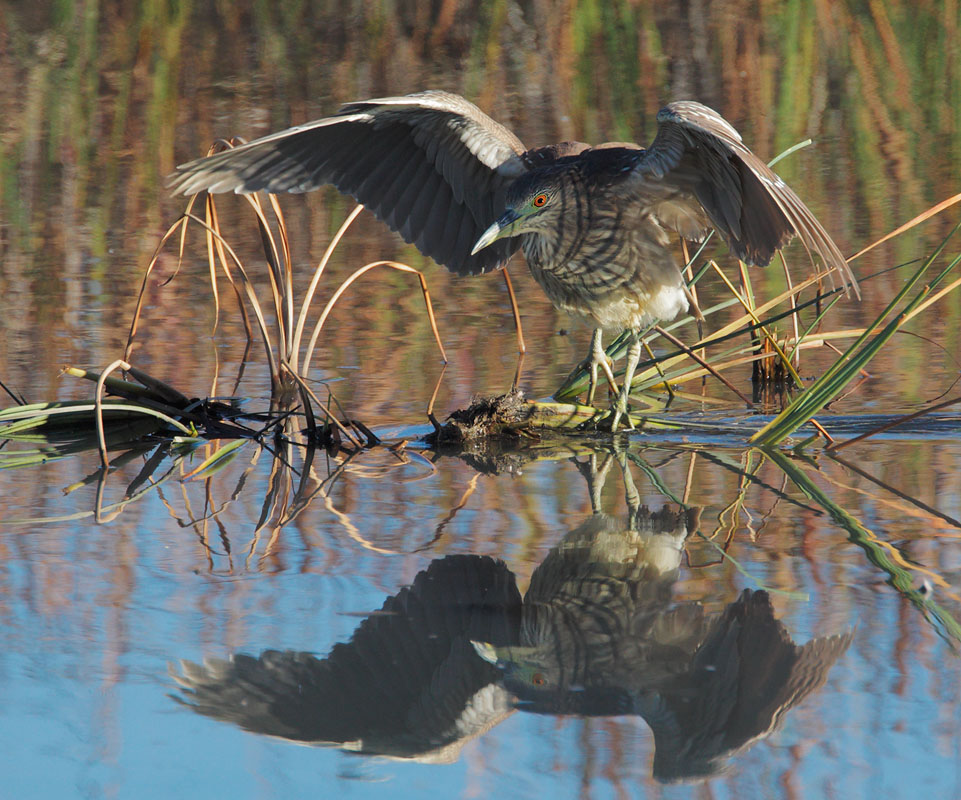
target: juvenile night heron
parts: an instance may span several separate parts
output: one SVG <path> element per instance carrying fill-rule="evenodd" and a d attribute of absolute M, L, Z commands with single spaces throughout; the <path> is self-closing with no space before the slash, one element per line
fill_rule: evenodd
<path fill-rule="evenodd" d="M 305 192 L 329 183 L 354 197 L 425 254 L 459 275 L 483 273 L 503 267 L 517 250 L 522 248 L 533 276 L 557 308 L 592 319 L 595 327 L 589 359 L 592 388 L 600 365 L 614 386 L 602 345 L 602 329 L 633 330 L 622 387 L 615 404 L 613 428 L 626 411 L 631 381 L 641 353 L 641 332 L 656 322 L 669 320 L 688 308 L 688 293 L 679 268 L 668 248 L 668 230 L 696 241 L 713 226 L 736 255 L 748 264 L 764 265 L 795 235 L 857 294 L 857 283 L 836 244 L 790 187 L 745 146 L 736 130 L 716 112 L 696 102 L 672 102 L 658 113 L 658 132 L 650 148 L 615 142 L 594 147 L 573 141 L 529 150 L 509 131 L 460 96 L 440 91 L 348 103 L 335 116 L 304 124 L 178 167 L 170 183 L 175 192 Z"/>

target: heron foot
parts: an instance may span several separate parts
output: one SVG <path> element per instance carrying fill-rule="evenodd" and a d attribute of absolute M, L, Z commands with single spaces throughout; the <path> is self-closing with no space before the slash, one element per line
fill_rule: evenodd
<path fill-rule="evenodd" d="M 612 371 L 612 361 L 605 352 L 602 341 L 602 329 L 598 328 L 593 333 L 591 345 L 591 352 L 578 368 L 580 370 L 585 368 L 589 370 L 589 385 L 587 397 L 587 405 L 593 405 L 595 393 L 597 387 L 598 367 L 601 368 L 613 392 L 618 393 L 618 387 Z"/>
<path fill-rule="evenodd" d="M 615 401 L 612 405 L 611 411 L 613 415 L 611 429 L 615 434 L 622 416 L 626 417 L 628 429 L 634 429 L 634 425 L 629 413 L 629 400 L 635 371 L 640 358 L 641 344 L 640 331 L 635 331 L 628 349 L 623 383 Z"/>
<path fill-rule="evenodd" d="M 612 416 L 611 425 L 611 432 L 616 433 L 622 417 L 625 419 L 627 429 L 634 430 L 635 426 L 629 412 L 629 387 L 626 383 L 621 389 L 611 406 L 611 412 Z"/>
<path fill-rule="evenodd" d="M 592 357 L 583 361 L 577 370 L 589 369 L 589 384 L 587 397 L 586 401 L 587 405 L 593 406 L 596 390 L 598 383 L 598 367 L 600 367 L 613 392 L 619 392 L 618 385 L 614 377 L 612 369 L 613 361 L 605 355 L 599 362 Z"/>

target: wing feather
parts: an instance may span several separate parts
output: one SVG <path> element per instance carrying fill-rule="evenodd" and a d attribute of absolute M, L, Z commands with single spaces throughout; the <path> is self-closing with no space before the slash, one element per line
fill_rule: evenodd
<path fill-rule="evenodd" d="M 503 209 L 503 197 L 510 182 L 526 169 L 519 157 L 525 148 L 515 135 L 461 97 L 444 92 L 431 91 L 400 97 L 391 97 L 347 104 L 334 116 L 295 127 L 178 167 L 169 184 L 176 193 L 192 194 L 201 191 L 246 193 L 263 190 L 275 193 L 309 191 L 330 183 L 365 205 L 405 239 L 458 274 L 476 274 L 502 267 L 521 244 L 518 238 L 500 241 L 473 256 L 460 243 L 468 239 L 474 242 Z M 470 212 L 452 216 L 449 207 L 458 205 Z M 453 228 L 440 222 L 457 218 L 461 227 Z"/>
<path fill-rule="evenodd" d="M 637 172 L 649 182 L 660 182 L 664 191 L 665 212 L 660 218 L 680 230 L 682 222 L 689 231 L 691 219 L 696 219 L 699 205 L 738 257 L 750 264 L 766 265 L 777 251 L 797 234 L 810 256 L 818 255 L 829 268 L 838 272 L 848 288 L 860 297 L 856 278 L 834 241 L 799 197 L 783 180 L 745 146 L 736 130 L 715 111 L 698 103 L 683 101 L 670 104 L 658 113 L 659 129 L 652 144 L 639 160 Z"/>

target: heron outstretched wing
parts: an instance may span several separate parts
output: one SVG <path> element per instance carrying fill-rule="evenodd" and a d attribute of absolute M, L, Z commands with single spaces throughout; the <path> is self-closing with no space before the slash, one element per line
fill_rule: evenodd
<path fill-rule="evenodd" d="M 836 244 L 796 193 L 772 170 L 743 144 L 737 131 L 715 111 L 699 103 L 688 101 L 670 103 L 658 113 L 658 132 L 650 147 L 638 159 L 635 176 L 644 185 L 659 184 L 664 190 L 663 209 L 652 209 L 664 223 L 686 235 L 694 228 L 701 208 L 738 257 L 750 264 L 766 265 L 777 251 L 797 234 L 810 255 L 819 255 L 827 267 L 837 271 L 845 285 L 860 297 L 856 279 Z"/>
<path fill-rule="evenodd" d="M 782 622 L 775 618 L 768 592 L 744 590 L 740 597 L 715 618 L 685 672 L 638 698 L 637 708 L 653 730 L 655 741 L 654 777 L 666 782 L 708 776 L 720 770 L 732 755 L 774 731 L 785 714 L 824 684 L 834 663 L 844 654 L 852 640 L 851 632 L 813 639 L 803 645 L 796 645 Z"/>
<path fill-rule="evenodd" d="M 472 256 L 471 247 L 502 210 L 506 186 L 529 167 L 521 158 L 526 148 L 515 135 L 462 97 L 441 91 L 428 91 L 406 96 L 382 98 L 347 104 L 333 116 L 288 129 L 214 155 L 178 166 L 169 183 L 176 192 L 191 194 L 201 191 L 248 193 L 263 190 L 274 193 L 311 191 L 329 183 L 356 198 L 407 241 L 457 274 L 479 274 L 502 267 L 519 247 L 519 240 L 510 238 Z"/>

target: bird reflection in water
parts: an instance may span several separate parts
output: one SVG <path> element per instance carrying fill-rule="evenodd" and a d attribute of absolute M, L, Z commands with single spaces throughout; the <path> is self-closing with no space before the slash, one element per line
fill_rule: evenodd
<path fill-rule="evenodd" d="M 698 511 L 664 509 L 653 513 L 639 503 L 626 462 L 621 458 L 629 510 L 626 523 L 599 511 L 601 490 L 613 459 L 609 455 L 598 469 L 594 456 L 583 468 L 590 487 L 594 513 L 562 539 L 535 570 L 523 600 L 513 574 L 502 561 L 485 556 L 455 555 L 436 560 L 359 626 L 349 642 L 335 645 L 325 660 L 303 652 L 264 651 L 258 658 L 236 653 L 229 661 L 183 662 L 173 675 L 184 691 L 176 698 L 196 711 L 258 733 L 364 753 L 430 762 L 453 761 L 467 741 L 485 732 L 516 710 L 562 715 L 640 715 L 655 737 L 654 778 L 664 782 L 706 778 L 720 771 L 732 755 L 773 730 L 787 712 L 824 683 L 831 667 L 850 645 L 851 633 L 817 638 L 799 647 L 775 615 L 767 592 L 745 590 L 720 613 L 709 614 L 700 603 L 672 597 L 687 537 L 697 528 Z"/>

